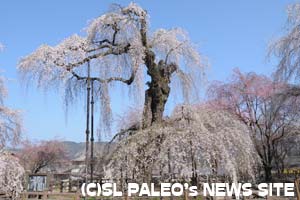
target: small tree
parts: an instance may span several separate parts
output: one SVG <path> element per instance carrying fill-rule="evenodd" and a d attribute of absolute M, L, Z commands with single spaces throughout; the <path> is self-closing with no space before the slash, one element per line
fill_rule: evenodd
<path fill-rule="evenodd" d="M 52 140 L 48 141 L 43 141 L 39 143 L 35 144 L 33 144 L 29 142 L 28 141 L 24 142 L 22 150 L 18 155 L 22 164 L 26 170 L 30 170 L 31 173 L 37 173 L 41 171 L 43 169 L 51 167 L 57 167 L 61 165 L 62 164 L 66 164 L 67 157 L 65 149 L 62 143 L 58 141 Z"/>
<path fill-rule="evenodd" d="M 95 82 L 102 107 L 101 111 L 106 123 L 104 124 L 109 124 L 110 113 L 108 87 L 112 86 L 113 82 L 119 82 L 134 87 L 134 97 L 138 94 L 137 89 L 143 90 L 145 82 L 144 75 L 145 71 L 150 77 L 149 83 L 147 81 L 148 88 L 145 93 L 144 109 L 143 114 L 143 126 L 147 127 L 155 122 L 162 122 L 165 105 L 169 97 L 171 88 L 170 83 L 178 84 L 173 89 L 177 90 L 179 84 L 182 89 L 185 100 L 197 93 L 198 82 L 203 74 L 203 69 L 202 58 L 189 39 L 185 31 L 179 28 L 167 30 L 163 29 L 150 33 L 149 28 L 148 15 L 146 11 L 134 3 L 130 3 L 128 7 L 122 7 L 118 5 L 114 5 L 110 11 L 93 20 L 87 28 L 87 36 L 85 37 L 74 35 L 66 39 L 61 43 L 53 47 L 47 45 L 43 45 L 30 55 L 25 57 L 20 61 L 18 69 L 29 80 L 37 80 L 37 85 L 46 88 L 52 85 L 62 85 L 65 89 L 66 101 L 68 105 L 74 97 L 82 94 L 87 78 L 86 71 L 86 67 L 89 62 L 92 66 L 92 76 L 91 81 Z"/>
<path fill-rule="evenodd" d="M 272 177 L 271 174 L 274 162 L 278 155 L 282 154 L 280 146 L 289 138 L 299 133 L 299 129 L 298 120 L 300 116 L 300 98 L 289 98 L 281 93 L 289 87 L 287 85 L 274 82 L 267 77 L 258 75 L 253 73 L 244 74 L 237 70 L 236 70 L 229 83 L 216 82 L 211 85 L 208 91 L 211 106 L 217 108 L 226 110 L 234 114 L 245 124 L 251 129 L 251 137 L 256 147 L 256 150 L 260 157 L 264 168 L 266 181 L 270 181 Z"/>

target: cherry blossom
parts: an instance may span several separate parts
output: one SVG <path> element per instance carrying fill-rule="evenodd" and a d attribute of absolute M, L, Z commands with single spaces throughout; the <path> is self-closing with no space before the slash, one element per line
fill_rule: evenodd
<path fill-rule="evenodd" d="M 20 164 L 18 158 L 14 155 L 8 152 L 1 150 L 0 153 L 0 193 L 4 193 L 9 196 L 14 200 L 19 199 L 20 195 L 20 194 L 23 190 L 23 184 L 25 171 L 23 167 Z"/>
<path fill-rule="evenodd" d="M 95 83 L 97 99 L 100 103 L 101 114 L 104 125 L 109 125 L 111 121 L 110 97 L 109 92 L 112 87 L 121 83 L 128 85 L 134 99 L 145 101 L 144 110 L 144 126 L 148 126 L 155 122 L 161 122 L 165 105 L 170 93 L 170 85 L 174 91 L 172 94 L 178 94 L 177 89 L 182 90 L 182 97 L 186 100 L 196 95 L 201 82 L 206 64 L 205 58 L 199 52 L 196 45 L 191 42 L 185 30 L 178 28 L 168 30 L 160 29 L 152 33 L 149 29 L 149 15 L 144 9 L 133 2 L 126 7 L 115 5 L 107 12 L 91 21 L 87 27 L 85 36 L 74 35 L 64 40 L 56 46 L 43 45 L 31 54 L 22 58 L 18 67 L 20 73 L 24 79 L 31 82 L 35 81 L 38 87 L 48 89 L 54 86 L 63 89 L 66 105 L 71 104 L 85 93 L 87 70 L 86 66 L 90 63 L 92 79 Z M 146 84 L 150 87 L 143 95 L 144 87 L 146 80 L 145 76 L 146 72 L 152 79 Z M 153 91 L 164 91 L 159 93 Z"/>
<path fill-rule="evenodd" d="M 299 129 L 298 120 L 300 116 L 300 99 L 297 97 L 291 97 L 286 93 L 290 91 L 290 85 L 284 83 L 276 82 L 266 76 L 260 75 L 253 73 L 242 73 L 238 70 L 235 70 L 229 82 L 215 82 L 211 84 L 208 90 L 208 105 L 213 108 L 227 111 L 233 114 L 242 122 L 249 127 L 250 131 L 251 139 L 255 145 L 255 148 L 262 162 L 265 173 L 265 177 L 268 182 L 271 178 L 271 171 L 274 165 L 275 157 L 280 151 L 279 147 L 289 138 L 299 135 Z"/>
<path fill-rule="evenodd" d="M 231 114 L 225 111 L 220 111 L 208 108 L 202 105 L 184 105 L 176 107 L 171 117 L 162 124 L 158 124 L 145 129 L 141 129 L 134 131 L 128 131 L 128 135 L 120 137 L 113 153 L 109 155 L 110 161 L 107 167 L 107 177 L 121 179 L 127 179 L 135 181 L 149 181 L 153 175 L 159 175 L 162 181 L 174 179 L 181 180 L 189 180 L 202 175 L 206 176 L 215 175 L 224 175 L 228 176 L 230 180 L 235 182 L 242 179 L 240 177 L 246 177 L 250 180 L 255 178 L 255 168 L 259 162 L 254 146 L 251 140 L 248 128 L 241 122 Z"/>

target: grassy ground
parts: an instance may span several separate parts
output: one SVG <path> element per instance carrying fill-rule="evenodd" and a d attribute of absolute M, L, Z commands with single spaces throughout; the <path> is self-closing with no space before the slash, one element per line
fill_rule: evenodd
<path fill-rule="evenodd" d="M 120 197 L 105 197 L 100 198 L 85 198 L 87 199 L 82 198 L 79 200 L 161 200 L 159 197 L 132 197 L 127 199 L 124 197 L 120 198 Z M 292 198 L 276 197 L 270 197 L 266 198 L 255 198 L 255 200 L 266 200 L 264 199 L 273 200 L 296 200 L 296 198 Z M 76 198 L 64 197 L 55 196 L 48 199 L 49 200 L 77 200 Z M 188 200 L 205 200 L 205 198 L 200 196 L 196 198 L 192 197 L 189 197 Z M 173 199 L 172 200 L 187 200 L 183 197 L 173 197 Z M 214 198 L 214 200 L 229 200 L 232 198 L 228 198 Z M 162 200 L 170 200 L 172 199 L 168 197 L 164 197 Z M 253 198 L 248 198 L 251 199 Z"/>

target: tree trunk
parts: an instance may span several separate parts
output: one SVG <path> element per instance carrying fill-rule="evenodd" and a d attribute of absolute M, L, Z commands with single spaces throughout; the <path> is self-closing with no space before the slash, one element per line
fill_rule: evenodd
<path fill-rule="evenodd" d="M 264 166 L 265 176 L 265 180 L 266 182 L 270 182 L 272 179 L 272 166 L 270 165 L 266 165 Z"/>
<path fill-rule="evenodd" d="M 150 77 L 151 77 L 151 81 L 146 84 L 150 87 L 145 91 L 145 98 L 143 118 L 143 128 L 147 128 L 154 123 L 161 123 L 163 119 L 163 115 L 166 103 L 168 99 L 170 92 L 170 85 L 169 87 L 171 75 L 176 71 L 178 65 L 172 63 L 167 65 L 164 61 L 160 60 L 158 64 L 155 63 L 155 56 L 152 51 L 148 51 L 146 55 L 147 55 L 145 60 L 148 71 L 147 72 Z"/>
<path fill-rule="evenodd" d="M 145 101 L 143 115 L 143 128 L 147 128 L 154 123 L 158 123 L 162 122 L 165 105 L 169 96 L 170 90 L 170 86 L 169 86 L 171 75 L 177 70 L 178 66 L 173 63 L 167 64 L 165 61 L 161 60 L 157 64 L 155 61 L 155 54 L 149 47 L 147 41 L 148 41 L 147 34 L 147 21 L 142 17 L 140 22 L 141 24 L 140 30 L 141 38 L 142 43 L 145 48 L 145 57 L 144 59 L 147 70 L 148 75 L 151 77 L 151 81 L 147 83 L 149 87 L 145 92 Z"/>

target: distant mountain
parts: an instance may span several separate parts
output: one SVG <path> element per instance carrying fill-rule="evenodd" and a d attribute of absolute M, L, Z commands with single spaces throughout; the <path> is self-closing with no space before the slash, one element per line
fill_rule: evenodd
<path fill-rule="evenodd" d="M 85 142 L 80 142 L 66 141 L 62 141 L 62 142 L 65 147 L 67 154 L 68 158 L 71 160 L 84 160 L 85 158 Z M 97 155 L 97 153 L 102 153 L 105 147 L 107 147 L 108 142 L 95 142 L 94 145 L 94 153 L 96 157 Z M 17 148 L 7 148 L 7 150 L 13 153 L 17 153 L 21 151 L 22 149 L 19 147 L 15 147 Z"/>
<path fill-rule="evenodd" d="M 68 156 L 71 160 L 84 160 L 85 156 L 85 147 L 86 147 L 84 142 L 79 142 L 79 143 L 71 141 L 64 141 L 61 143 L 63 143 L 66 149 Z M 94 148 L 95 156 L 97 152 L 101 153 L 102 152 L 107 144 L 107 142 L 95 142 L 94 144 Z"/>

